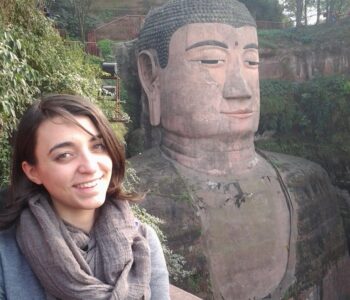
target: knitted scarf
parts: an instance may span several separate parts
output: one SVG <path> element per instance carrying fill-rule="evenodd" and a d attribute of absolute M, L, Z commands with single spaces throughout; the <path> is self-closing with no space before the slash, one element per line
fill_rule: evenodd
<path fill-rule="evenodd" d="M 27 261 L 43 287 L 48 299 L 97 299 L 115 300 L 128 299 L 150 299 L 150 257 L 148 244 L 145 238 L 135 226 L 135 220 L 127 201 L 108 201 L 100 208 L 99 215 L 95 223 L 91 234 L 92 238 L 78 230 L 74 230 L 69 226 L 65 225 L 61 219 L 57 216 L 46 197 L 41 194 L 29 200 L 29 207 L 22 212 L 18 225 L 16 235 L 19 246 Z"/>

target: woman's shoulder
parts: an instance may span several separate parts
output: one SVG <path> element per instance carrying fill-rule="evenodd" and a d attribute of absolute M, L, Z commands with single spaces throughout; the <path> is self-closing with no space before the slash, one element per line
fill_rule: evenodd
<path fill-rule="evenodd" d="M 16 226 L 12 226 L 4 230 L 0 230 L 0 253 L 3 254 L 10 253 L 11 255 L 15 255 L 14 254 L 18 248 L 18 245 L 16 239 Z"/>
<path fill-rule="evenodd" d="M 153 245 L 159 247 L 161 247 L 161 244 L 158 235 L 155 230 L 154 228 L 147 224 L 144 225 L 147 231 L 147 239 L 151 247 L 151 245 Z"/>
<path fill-rule="evenodd" d="M 15 241 L 16 239 L 16 227 L 17 226 L 13 225 L 11 227 L 4 229 L 0 230 L 0 248 L 2 244 L 2 242 L 8 242 Z"/>
<path fill-rule="evenodd" d="M 150 246 L 152 248 L 151 246 L 154 245 L 160 246 L 160 243 L 159 238 L 154 228 L 150 225 L 146 223 L 144 223 L 136 219 L 135 222 L 136 227 L 137 227 L 141 234 L 145 236 Z"/>

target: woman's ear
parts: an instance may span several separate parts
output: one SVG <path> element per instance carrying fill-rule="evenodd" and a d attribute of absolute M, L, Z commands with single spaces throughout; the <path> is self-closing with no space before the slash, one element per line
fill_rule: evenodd
<path fill-rule="evenodd" d="M 28 161 L 23 161 L 22 164 L 22 169 L 25 174 L 28 178 L 30 180 L 35 183 L 39 185 L 42 184 L 42 181 L 37 171 L 37 169 L 35 165 L 32 165 L 27 162 Z"/>
<path fill-rule="evenodd" d="M 148 99 L 150 120 L 151 125 L 155 126 L 159 125 L 160 121 L 160 97 L 159 76 L 158 72 L 159 68 L 155 54 L 148 50 L 144 50 L 139 53 L 138 58 L 138 72 L 141 83 L 146 94 Z"/>

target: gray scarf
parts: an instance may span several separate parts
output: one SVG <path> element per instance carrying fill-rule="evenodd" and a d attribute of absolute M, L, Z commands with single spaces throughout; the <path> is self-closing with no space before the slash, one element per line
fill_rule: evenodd
<path fill-rule="evenodd" d="M 145 237 L 135 225 L 135 220 L 127 201 L 107 201 L 100 209 L 100 213 L 95 223 L 91 234 L 92 238 L 78 230 L 64 224 L 62 220 L 58 218 L 45 196 L 40 195 L 29 200 L 29 208 L 22 212 L 17 229 L 17 241 L 26 259 L 46 292 L 48 299 L 63 299 L 67 300 L 84 299 L 108 300 L 135 299 L 150 299 L 150 257 L 148 244 Z"/>

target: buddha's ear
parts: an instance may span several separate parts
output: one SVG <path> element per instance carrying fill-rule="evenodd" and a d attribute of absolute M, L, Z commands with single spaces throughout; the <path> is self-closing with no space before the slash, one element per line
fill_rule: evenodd
<path fill-rule="evenodd" d="M 159 75 L 159 67 L 157 61 L 156 54 L 154 54 L 148 50 L 144 50 L 139 53 L 137 61 L 138 63 L 138 72 L 141 83 L 146 94 L 148 99 L 148 105 L 149 109 L 150 121 L 151 125 L 155 126 L 159 125 L 160 121 L 160 98 Z"/>

